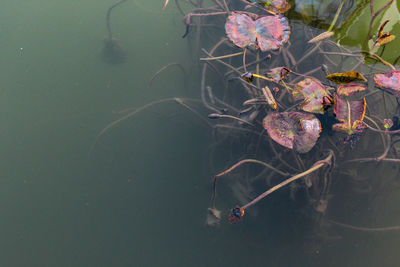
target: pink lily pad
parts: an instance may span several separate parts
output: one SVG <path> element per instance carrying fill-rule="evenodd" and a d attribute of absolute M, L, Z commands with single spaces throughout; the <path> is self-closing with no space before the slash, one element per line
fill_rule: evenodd
<path fill-rule="evenodd" d="M 236 45 L 242 48 L 251 45 L 255 45 L 260 48 L 260 50 L 264 52 L 270 50 L 277 49 L 281 46 L 288 40 L 290 33 L 290 29 L 288 19 L 282 15 L 266 16 L 261 17 L 254 21 L 251 17 L 245 14 L 236 13 L 232 13 L 227 19 L 225 26 L 225 28 L 228 38 Z"/>
<path fill-rule="evenodd" d="M 261 51 L 265 52 L 265 51 L 277 49 L 283 45 L 289 38 L 290 30 L 287 18 L 279 15 L 273 16 L 265 16 L 260 18 L 255 21 L 256 27 L 256 31 L 255 31 L 257 39 L 258 45 Z"/>
<path fill-rule="evenodd" d="M 337 92 L 338 95 L 343 96 L 352 96 L 357 93 L 360 92 L 364 91 L 368 88 L 367 87 L 365 84 L 355 83 L 349 83 L 338 87 Z"/>
<path fill-rule="evenodd" d="M 350 135 L 356 132 L 359 132 L 363 127 L 363 121 L 365 113 L 366 107 L 366 103 L 365 98 L 361 100 L 354 101 L 350 101 L 343 98 L 336 94 L 335 95 L 335 103 L 334 110 L 337 119 L 342 122 L 333 125 L 333 130 L 346 132 Z"/>
<path fill-rule="evenodd" d="M 321 130 L 321 126 L 320 122 L 313 114 L 309 114 L 298 112 L 278 112 L 269 114 L 264 118 L 263 123 L 264 128 L 266 129 L 270 137 L 276 142 L 281 145 L 294 150 L 300 153 L 305 153 L 311 150 L 319 137 Z"/>
<path fill-rule="evenodd" d="M 304 99 L 304 103 L 300 106 L 304 111 L 323 114 L 324 112 L 324 104 L 327 99 L 331 99 L 325 88 L 320 81 L 314 78 L 306 78 L 305 80 L 301 81 L 295 85 L 293 89 L 294 89 L 293 94 L 296 100 Z"/>
<path fill-rule="evenodd" d="M 231 41 L 236 45 L 242 48 L 248 46 L 256 41 L 255 30 L 255 23 L 252 18 L 245 14 L 232 13 L 232 15 L 228 16 L 225 26 L 226 33 Z"/>
<path fill-rule="evenodd" d="M 394 95 L 398 98 L 400 98 L 400 70 L 393 70 L 383 74 L 376 74 L 374 77 L 374 82 L 381 87 L 381 89 L 390 93 Z"/>

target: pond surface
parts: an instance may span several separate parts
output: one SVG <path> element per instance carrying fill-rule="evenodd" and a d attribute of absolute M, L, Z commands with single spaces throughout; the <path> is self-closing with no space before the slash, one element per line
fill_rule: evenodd
<path fill-rule="evenodd" d="M 123 64 L 108 64 L 102 61 L 103 40 L 107 38 L 106 11 L 115 2 L 107 0 L 27 1 L 3 0 L 0 12 L 1 67 L 0 114 L 1 175 L 0 182 L 0 266 L 346 266 L 397 266 L 400 257 L 398 253 L 400 231 L 362 231 L 330 225 L 328 232 L 313 231 L 316 226 L 310 220 L 305 197 L 300 194 L 293 200 L 288 189 L 283 189 L 264 200 L 239 223 L 231 224 L 225 219 L 230 207 L 241 201 L 234 190 L 243 186 L 229 187 L 229 177 L 218 185 L 224 219 L 218 228 L 207 228 L 204 224 L 211 197 L 213 176 L 238 161 L 244 150 L 232 148 L 236 141 L 225 139 L 218 146 L 208 125 L 198 115 L 207 119 L 207 110 L 199 103 L 201 66 L 197 60 L 195 30 L 185 39 L 181 38 L 185 30 L 181 15 L 173 2 L 163 11 L 163 1 L 129 0 L 113 9 L 111 18 L 114 37 L 125 51 Z M 332 200 L 326 214 L 327 219 L 363 227 L 382 227 L 400 225 L 399 207 L 400 191 L 397 168 L 392 164 L 370 163 L 359 167 L 356 175 L 372 177 L 372 179 L 348 182 L 346 174 L 337 172 L 331 177 L 333 181 Z M 138 108 L 158 99 L 184 97 L 197 114 L 173 100 L 155 105 L 120 123 L 95 139 L 102 129 L 125 114 L 120 112 L 130 108 Z M 369 10 L 367 4 L 351 25 L 334 36 L 345 45 L 360 46 L 353 34 L 358 24 Z M 384 31 L 399 32 L 397 1 L 390 8 L 390 23 Z M 363 153 L 378 154 L 379 145 L 371 145 L 367 141 L 359 143 L 363 150 L 356 150 L 357 155 Z M 393 61 L 400 52 L 397 38 L 384 59 Z M 305 26 L 293 11 L 292 36 L 301 36 L 295 31 Z M 153 79 L 153 75 L 165 65 L 177 62 L 185 68 L 185 76 L 176 63 Z M 201 43 L 208 50 L 207 40 L 214 37 L 205 35 Z M 299 2 L 298 8 L 307 8 L 307 1 Z M 260 193 L 269 187 L 264 183 L 262 188 L 254 191 Z M 251 196 L 255 195 L 251 186 L 246 188 Z M 255 172 L 243 170 L 249 178 Z M 302 45 L 293 41 L 291 45 Z"/>

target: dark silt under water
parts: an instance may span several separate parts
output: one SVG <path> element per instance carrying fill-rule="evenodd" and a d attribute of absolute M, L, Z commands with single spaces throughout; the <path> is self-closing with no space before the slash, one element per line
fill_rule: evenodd
<path fill-rule="evenodd" d="M 162 12 L 163 1 L 129 0 L 113 11 L 113 33 L 126 51 L 123 64 L 105 64 L 102 58 L 103 40 L 107 33 L 104 26 L 105 12 L 115 2 L 89 0 L 49 1 L 45 0 L 17 1 L 5 0 L 0 11 L 0 37 L 2 45 L 0 105 L 0 168 L 1 172 L 0 185 L 0 266 L 397 266 L 400 259 L 398 251 L 400 231 L 378 232 L 361 231 L 332 225 L 317 226 L 305 206 L 307 199 L 300 193 L 292 199 L 288 188 L 275 192 L 249 211 L 241 222 L 231 225 L 226 218 L 230 207 L 236 205 L 241 195 L 234 190 L 245 191 L 252 197 L 268 188 L 240 187 L 231 187 L 240 177 L 241 171 L 220 181 L 218 190 L 223 219 L 219 228 L 208 228 L 204 224 L 210 202 L 213 175 L 240 160 L 241 149 L 233 150 L 229 139 L 223 139 L 223 146 L 216 146 L 209 127 L 195 114 L 172 100 L 156 105 L 119 124 L 102 135 L 91 152 L 91 147 L 100 131 L 111 122 L 127 114 L 120 111 L 145 105 L 155 100 L 177 97 L 200 99 L 200 69 L 194 61 L 195 30 L 185 39 L 180 38 L 185 30 L 181 15 L 172 1 Z M 394 166 L 371 163 L 357 170 L 360 176 L 375 172 L 375 180 L 347 183 L 346 173 L 337 172 L 333 178 L 334 195 L 328 209 L 327 219 L 363 227 L 382 227 L 400 224 L 398 203 L 400 196 L 398 179 L 385 179 L 386 172 L 392 175 Z M 168 68 L 148 84 L 154 73 L 171 62 L 179 62 L 188 70 L 186 80 L 178 68 Z M 194 100 L 190 105 L 207 119 L 208 111 Z M 372 154 L 375 146 L 361 143 Z M 296 20 L 294 28 L 305 27 L 300 20 Z M 315 231 L 316 227 L 330 231 Z"/>

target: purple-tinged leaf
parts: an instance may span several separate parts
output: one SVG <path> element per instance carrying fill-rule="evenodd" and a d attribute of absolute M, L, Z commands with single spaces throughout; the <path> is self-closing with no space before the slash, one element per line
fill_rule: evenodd
<path fill-rule="evenodd" d="M 360 92 L 365 91 L 367 88 L 367 86 L 363 84 L 357 83 L 349 83 L 345 85 L 343 85 L 338 87 L 337 92 L 338 95 L 343 96 L 352 96 L 357 93 Z"/>
<path fill-rule="evenodd" d="M 225 26 L 225 28 L 228 38 L 236 45 L 242 48 L 251 45 L 255 45 L 263 52 L 270 50 L 277 49 L 281 46 L 288 40 L 290 33 L 289 20 L 281 15 L 267 16 L 261 17 L 255 21 L 249 16 L 245 14 L 236 13 L 232 13 L 227 19 Z"/>
<path fill-rule="evenodd" d="M 257 40 L 257 44 L 261 51 L 265 52 L 265 51 L 278 49 L 280 47 L 289 39 L 290 31 L 288 20 L 286 17 L 279 15 L 273 16 L 265 16 L 260 18 L 255 21 L 255 32 Z"/>
<path fill-rule="evenodd" d="M 275 67 L 277 68 L 273 68 L 267 73 L 268 77 L 272 78 L 277 84 L 279 82 L 288 75 L 291 71 L 291 70 L 285 67 Z"/>
<path fill-rule="evenodd" d="M 345 131 L 350 135 L 362 128 L 366 107 L 366 103 L 365 98 L 361 100 L 354 101 L 350 101 L 346 99 L 340 97 L 339 95 L 335 94 L 335 105 L 334 110 L 337 119 L 342 122 L 333 125 L 333 129 L 337 131 Z"/>
<path fill-rule="evenodd" d="M 313 114 L 309 114 L 298 112 L 279 112 L 277 113 L 272 113 L 266 116 L 263 121 L 263 125 L 272 139 L 279 144 L 286 147 L 294 150 L 300 153 L 305 153 L 311 150 L 319 137 L 321 130 L 321 126 L 319 121 Z"/>
<path fill-rule="evenodd" d="M 398 98 L 400 98 L 400 70 L 392 70 L 384 74 L 376 74 L 374 77 L 374 81 L 377 85 L 381 87 L 381 89 L 390 93 L 394 95 Z"/>
<path fill-rule="evenodd" d="M 233 13 L 228 17 L 225 26 L 225 28 L 228 38 L 236 45 L 242 48 L 254 43 L 256 41 L 255 28 L 256 28 L 255 23 L 252 18 L 245 14 Z"/>
<path fill-rule="evenodd" d="M 324 98 L 331 99 L 325 88 L 320 81 L 314 78 L 306 78 L 305 80 L 301 81 L 294 86 L 293 90 L 293 94 L 296 100 L 304 99 L 304 103 L 300 106 L 304 111 L 323 114 L 324 112 L 324 102 L 325 104 Z"/>

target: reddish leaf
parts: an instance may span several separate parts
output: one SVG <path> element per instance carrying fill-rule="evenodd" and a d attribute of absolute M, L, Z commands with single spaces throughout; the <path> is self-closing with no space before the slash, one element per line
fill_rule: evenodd
<path fill-rule="evenodd" d="M 381 87 L 381 89 L 390 93 L 394 95 L 399 98 L 400 98 L 400 70 L 393 70 L 383 74 L 376 74 L 374 77 L 374 82 Z"/>
<path fill-rule="evenodd" d="M 287 76 L 291 71 L 291 70 L 285 67 L 275 67 L 277 68 L 269 69 L 271 70 L 267 73 L 268 77 L 272 78 L 276 83 L 277 83 Z"/>
<path fill-rule="evenodd" d="M 266 129 L 269 135 L 273 140 L 281 145 L 294 150 L 300 153 L 305 153 L 311 150 L 319 137 L 321 130 L 321 126 L 319 121 L 313 114 L 309 114 L 298 112 L 280 112 L 278 113 L 273 113 L 269 114 L 264 118 L 263 123 L 264 128 Z"/>
<path fill-rule="evenodd" d="M 367 86 L 363 84 L 355 83 L 349 83 L 345 85 L 343 85 L 338 87 L 337 92 L 338 95 L 343 96 L 352 96 L 358 92 L 361 92 L 366 90 L 367 88 Z"/>
<path fill-rule="evenodd" d="M 264 52 L 270 50 L 277 49 L 281 46 L 288 40 L 290 33 L 290 27 L 287 18 L 280 15 L 268 16 L 264 16 L 259 18 L 254 22 L 251 17 L 245 14 L 233 13 L 228 18 L 225 27 L 228 37 L 233 43 L 242 48 L 251 45 L 255 45 L 260 48 L 260 50 Z"/>
<path fill-rule="evenodd" d="M 323 114 L 324 112 L 324 99 L 326 98 L 331 99 L 325 88 L 320 81 L 314 78 L 306 78 L 305 80 L 301 81 L 295 85 L 293 89 L 294 89 L 293 94 L 296 100 L 304 99 L 304 103 L 300 106 L 304 111 Z"/>
<path fill-rule="evenodd" d="M 280 47 L 288 40 L 290 33 L 289 23 L 287 18 L 280 15 L 276 15 L 274 16 L 265 16 L 260 18 L 255 21 L 256 27 L 256 31 L 255 31 L 257 39 L 257 43 L 260 50 L 264 52 L 270 50 L 278 49 Z"/>
<path fill-rule="evenodd" d="M 229 39 L 236 45 L 242 48 L 254 43 L 256 41 L 255 30 L 255 23 L 249 16 L 244 14 L 232 13 L 232 15 L 228 16 L 225 26 L 225 29 Z"/>
<path fill-rule="evenodd" d="M 345 131 L 350 135 L 359 130 L 363 124 L 362 122 L 365 114 L 366 104 L 365 98 L 361 100 L 354 101 L 350 101 L 340 97 L 339 95 L 335 94 L 335 104 L 334 111 L 337 119 L 343 123 L 338 123 L 333 125 L 333 129 L 339 131 Z"/>

